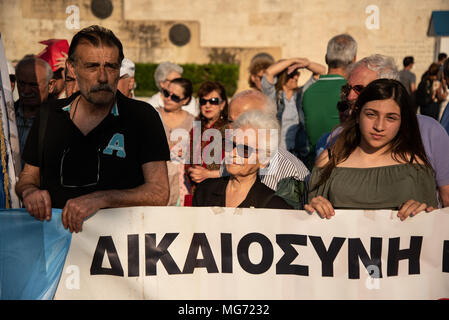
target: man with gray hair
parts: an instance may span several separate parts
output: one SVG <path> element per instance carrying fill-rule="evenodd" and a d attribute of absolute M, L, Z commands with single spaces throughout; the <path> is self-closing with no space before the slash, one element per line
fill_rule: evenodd
<path fill-rule="evenodd" d="M 79 90 L 66 99 L 51 100 L 41 107 L 42 112 L 38 116 L 32 127 L 22 156 L 25 161 L 24 168 L 15 187 L 17 193 L 30 215 L 42 221 L 52 219 L 52 208 L 62 209 L 61 215 L 63 226 L 71 232 L 80 232 L 85 220 L 101 209 L 136 206 L 166 205 L 169 197 L 169 188 L 166 161 L 170 159 L 169 150 L 162 123 L 156 111 L 144 102 L 127 98 L 117 90 L 121 63 L 124 57 L 122 43 L 111 30 L 97 25 L 92 25 L 81 30 L 73 36 L 68 53 L 67 67 L 70 74 L 75 76 Z"/>
<path fill-rule="evenodd" d="M 351 66 L 349 71 L 348 82 L 342 89 L 343 96 L 349 103 L 351 108 L 361 91 L 370 83 L 375 80 L 382 78 L 398 80 L 400 79 L 398 69 L 393 58 L 391 57 L 379 54 L 375 54 L 364 58 Z"/>
<path fill-rule="evenodd" d="M 302 102 L 305 120 L 305 125 L 310 145 L 310 158 L 315 159 L 315 147 L 318 140 L 321 136 L 339 124 L 339 114 L 337 108 L 337 104 L 340 99 L 341 86 L 345 84 L 349 66 L 356 61 L 357 45 L 356 41 L 349 34 L 340 34 L 332 38 L 328 43 L 325 59 L 328 66 L 328 71 L 327 75 L 321 75 L 316 83 L 312 84 L 304 93 Z"/>
<path fill-rule="evenodd" d="M 22 153 L 29 133 L 35 118 L 38 113 L 40 105 L 46 101 L 54 89 L 54 81 L 51 81 L 53 76 L 53 72 L 49 64 L 45 61 L 33 55 L 28 55 L 19 61 L 16 67 L 16 75 L 19 98 L 15 103 L 16 120 L 19 138 L 20 152 Z M 22 159 L 22 168 L 24 163 Z"/>
<path fill-rule="evenodd" d="M 435 178 L 439 193 L 439 201 L 444 207 L 449 206 L 449 161 L 446 160 L 449 158 L 449 137 L 443 127 L 434 119 L 430 117 L 418 114 L 417 117 L 421 135 L 427 157 L 435 172 Z M 349 109 L 352 108 L 360 93 L 368 84 L 377 79 L 383 78 L 399 80 L 399 73 L 393 58 L 379 54 L 375 54 L 365 58 L 353 65 L 350 72 L 347 85 L 342 88 L 342 98 L 348 101 Z M 331 135 L 330 141 L 334 141 L 340 130 L 335 130 Z"/>
<path fill-rule="evenodd" d="M 158 65 L 155 71 L 154 76 L 155 83 L 159 90 L 159 92 L 153 95 L 147 102 L 155 108 L 164 108 L 163 95 L 163 91 L 167 89 L 169 83 L 173 80 L 182 77 L 183 69 L 182 67 L 176 64 L 169 62 L 163 62 Z M 198 116 L 199 112 L 199 108 L 197 104 L 196 99 L 190 99 L 189 103 L 181 108 L 190 113 L 194 116 Z"/>

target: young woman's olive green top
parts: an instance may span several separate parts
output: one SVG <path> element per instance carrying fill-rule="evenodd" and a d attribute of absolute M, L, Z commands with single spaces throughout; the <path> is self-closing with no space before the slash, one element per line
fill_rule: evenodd
<path fill-rule="evenodd" d="M 396 210 L 406 201 L 412 199 L 428 205 L 437 208 L 438 204 L 437 197 L 437 190 L 432 170 L 424 166 L 417 164 L 400 164 L 387 166 L 367 168 L 358 168 L 338 167 L 334 168 L 328 180 L 316 188 L 315 187 L 320 179 L 322 168 L 315 167 L 312 171 L 309 186 L 309 192 L 308 196 L 309 202 L 313 197 L 322 196 L 329 200 L 334 208 L 373 209 L 391 209 Z"/>

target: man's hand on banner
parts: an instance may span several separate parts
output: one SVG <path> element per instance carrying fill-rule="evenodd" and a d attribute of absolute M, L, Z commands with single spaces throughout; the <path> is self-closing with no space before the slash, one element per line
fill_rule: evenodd
<path fill-rule="evenodd" d="M 96 195 L 96 193 L 93 193 L 85 195 L 79 197 L 68 200 L 62 212 L 62 222 L 65 229 L 69 228 L 70 232 L 78 232 L 82 231 L 82 227 L 84 220 L 96 213 L 101 208 L 100 204 L 101 202 Z"/>
<path fill-rule="evenodd" d="M 312 213 L 316 212 L 323 218 L 329 219 L 336 214 L 333 207 L 329 200 L 321 196 L 317 196 L 319 197 L 314 197 L 310 202 L 310 203 L 305 205 L 304 208 L 307 212 Z"/>
<path fill-rule="evenodd" d="M 412 217 L 424 211 L 429 212 L 430 212 L 436 209 L 434 208 L 429 206 L 429 208 L 426 203 L 421 203 L 412 199 L 407 201 L 403 204 L 401 206 L 399 209 L 397 216 L 399 217 L 401 221 L 404 221 L 408 216 Z"/>
<path fill-rule="evenodd" d="M 47 190 L 41 190 L 36 187 L 31 187 L 27 189 L 22 193 L 23 201 L 24 205 L 30 215 L 35 217 L 37 219 L 43 221 L 44 219 L 48 221 L 51 219 L 51 199 L 49 194 Z"/>

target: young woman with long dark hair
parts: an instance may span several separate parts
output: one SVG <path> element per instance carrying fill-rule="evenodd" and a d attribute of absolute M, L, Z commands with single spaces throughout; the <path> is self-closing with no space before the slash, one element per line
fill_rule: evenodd
<path fill-rule="evenodd" d="M 372 82 L 362 91 L 357 100 L 353 111 L 334 145 L 319 156 L 311 175 L 309 196 L 310 202 L 304 208 L 309 212 L 317 212 L 324 218 L 331 218 L 335 213 L 334 208 L 355 209 L 389 209 L 398 210 L 398 215 L 402 220 L 423 211 L 431 211 L 437 206 L 436 189 L 432 168 L 427 159 L 421 138 L 418 124 L 411 99 L 403 85 L 396 80 L 380 79 Z"/>

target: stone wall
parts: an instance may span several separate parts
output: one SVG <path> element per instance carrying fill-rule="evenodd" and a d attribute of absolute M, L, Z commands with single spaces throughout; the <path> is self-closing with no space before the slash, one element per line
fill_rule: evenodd
<path fill-rule="evenodd" d="M 338 0 L 334 1 L 314 0 L 166 0 L 24 0 L 18 1 L 0 0 L 0 28 L 8 59 L 17 60 L 27 53 L 39 53 L 43 48 L 39 41 L 51 38 L 65 38 L 70 40 L 77 29 L 69 29 L 74 26 L 74 12 L 65 10 L 74 4 L 79 10 L 79 29 L 95 23 L 112 29 L 123 42 L 126 56 L 137 62 L 159 62 L 168 60 L 179 63 L 205 63 L 213 61 L 230 59 L 240 64 L 239 90 L 247 88 L 247 69 L 252 58 L 262 52 L 270 54 L 274 59 L 303 56 L 324 64 L 324 57 L 328 40 L 338 33 L 349 33 L 358 41 L 358 58 L 374 53 L 392 55 L 401 68 L 403 56 L 413 55 L 416 61 L 414 71 L 419 78 L 433 60 L 435 39 L 426 35 L 431 12 L 435 10 L 449 10 L 449 0 Z M 188 28 L 190 35 L 185 45 L 175 45 L 170 38 L 170 30 L 179 23 Z M 109 4 L 112 11 L 107 18 L 101 19 L 95 16 L 91 4 Z M 304 71 L 299 81 L 303 83 L 310 75 Z M 180 34 L 181 39 L 187 35 Z"/>

